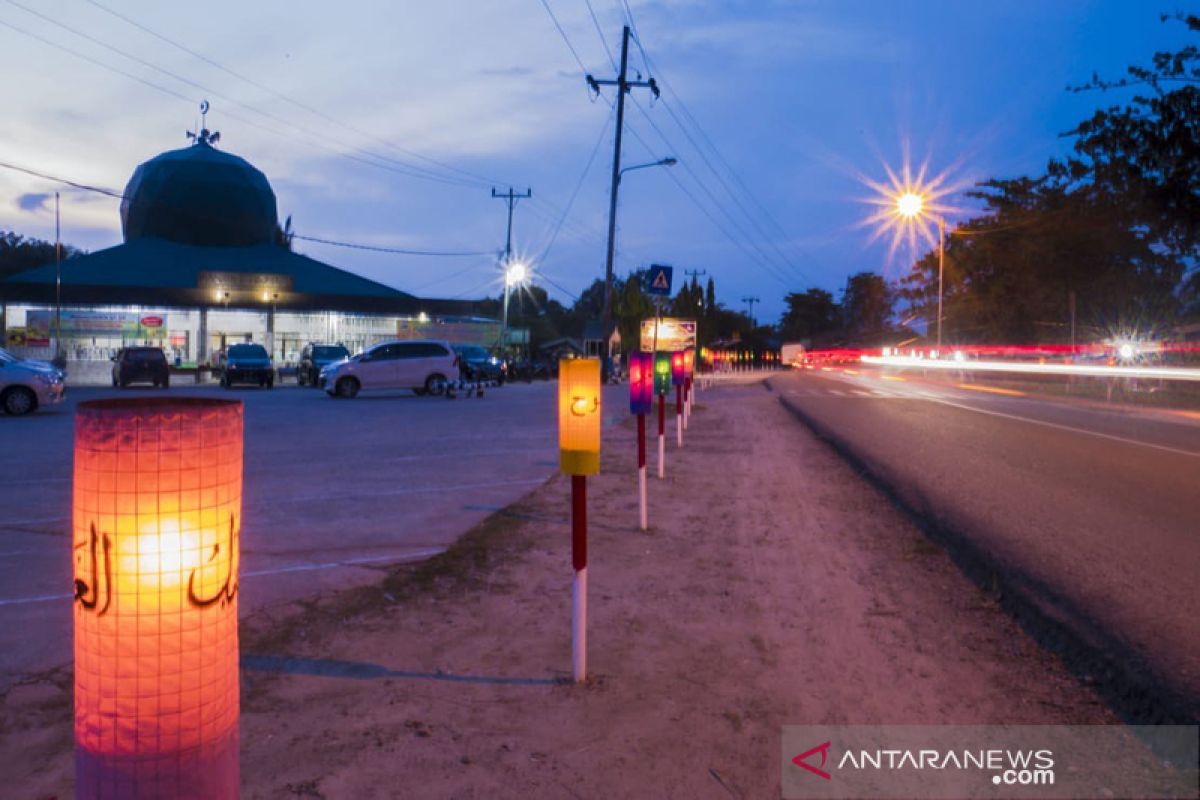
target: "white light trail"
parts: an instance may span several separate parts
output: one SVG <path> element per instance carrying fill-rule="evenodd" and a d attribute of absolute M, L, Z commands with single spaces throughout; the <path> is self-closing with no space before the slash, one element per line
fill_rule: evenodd
<path fill-rule="evenodd" d="M 1179 367 L 1155 367 L 1026 363 L 1021 362 L 954 360 L 948 361 L 902 356 L 874 356 L 862 355 L 860 361 L 864 363 L 895 367 L 963 371 L 979 371 L 1036 374 L 1068 375 L 1098 377 L 1118 377 L 1186 381 L 1200 381 L 1200 369 Z"/>

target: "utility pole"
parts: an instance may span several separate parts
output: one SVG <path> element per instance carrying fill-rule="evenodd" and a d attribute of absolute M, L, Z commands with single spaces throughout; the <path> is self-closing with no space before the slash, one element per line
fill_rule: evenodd
<path fill-rule="evenodd" d="M 634 87 L 648 87 L 655 97 L 659 97 L 659 89 L 653 78 L 631 81 L 627 80 L 628 49 L 631 32 L 627 24 L 623 29 L 619 74 L 615 80 L 597 80 L 590 74 L 585 77 L 589 87 L 598 94 L 601 85 L 612 85 L 617 87 L 617 97 L 614 152 L 612 170 L 606 259 L 605 288 L 602 319 L 602 335 L 606 337 L 605 355 L 602 365 L 602 380 L 607 383 L 611 370 L 610 359 L 611 355 L 608 350 L 608 339 L 612 325 L 613 266 L 616 215 L 619 181 L 625 95 Z"/>
<path fill-rule="evenodd" d="M 748 297 L 743 297 L 742 302 L 748 303 L 749 309 L 748 314 L 753 328 L 756 327 L 756 321 L 753 314 L 753 307 L 756 302 L 761 302 L 760 298 L 752 296 Z"/>
<path fill-rule="evenodd" d="M 60 205 L 59 192 L 55 191 L 55 261 L 56 271 L 55 328 L 55 352 L 54 361 L 57 365 L 65 359 L 61 341 L 61 257 L 62 249 L 61 240 Z"/>
<path fill-rule="evenodd" d="M 517 194 L 511 186 L 506 193 L 500 193 L 493 187 L 491 190 L 491 197 L 506 200 L 507 208 L 507 226 L 505 256 L 505 265 L 507 266 L 511 260 L 512 244 L 512 226 L 513 214 L 516 203 L 519 199 L 527 199 L 532 197 L 532 189 L 528 187 L 524 194 Z"/>
<path fill-rule="evenodd" d="M 509 302 L 510 280 L 509 270 L 511 266 L 512 252 L 512 228 L 513 214 L 517 200 L 531 198 L 533 192 L 529 187 L 524 194 L 517 194 L 511 185 L 506 193 L 498 193 L 494 186 L 491 190 L 491 197 L 506 200 L 507 208 L 507 224 L 506 243 L 504 261 L 504 282 L 503 313 L 501 337 L 501 348 L 507 347 L 508 308 Z"/>

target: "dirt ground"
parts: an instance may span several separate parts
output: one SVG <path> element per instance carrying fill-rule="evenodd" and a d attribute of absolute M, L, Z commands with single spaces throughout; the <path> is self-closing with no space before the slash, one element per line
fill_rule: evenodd
<path fill-rule="evenodd" d="M 1109 723 L 1117 721 L 1093 693 L 1038 647 L 934 545 L 786 412 L 761 384 L 718 387 L 700 394 L 683 451 L 668 437 L 667 480 L 650 479 L 651 531 L 637 531 L 634 427 L 625 423 L 606 433 L 602 475 L 589 480 L 590 552 L 589 683 L 571 685 L 569 481 L 557 477 L 466 535 L 451 551 L 423 564 L 381 572 L 378 586 L 327 595 L 302 607 L 278 608 L 243 620 L 242 779 L 245 798 L 778 798 L 782 724 Z M 0 703 L 0 768 L 4 798 L 70 797 L 72 779 L 70 674 L 64 670 L 13 690 Z"/>

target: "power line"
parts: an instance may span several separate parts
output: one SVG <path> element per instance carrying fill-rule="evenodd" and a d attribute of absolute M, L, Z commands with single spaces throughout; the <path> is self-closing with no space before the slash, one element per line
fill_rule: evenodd
<path fill-rule="evenodd" d="M 594 10 L 590 0 L 584 0 L 593 23 L 602 43 L 605 52 L 608 57 L 614 72 L 618 70 L 617 64 Z"/>
<path fill-rule="evenodd" d="M 625 14 L 634 30 L 634 36 L 648 71 L 652 71 L 672 94 L 699 137 L 705 142 L 714 156 L 724 167 L 743 192 L 785 240 L 788 236 L 778 221 L 753 193 L 737 171 L 729 164 L 695 117 L 686 106 L 682 98 L 648 55 L 642 43 L 628 0 L 621 0 Z M 789 268 L 800 277 L 811 280 L 812 276 L 795 265 L 761 226 L 757 214 L 752 214 L 742 205 L 733 189 L 727 184 L 721 174 L 709 161 L 703 150 L 692 137 L 683 122 L 664 99 L 664 107 L 709 169 L 734 200 L 742 212 Z"/>
<path fill-rule="evenodd" d="M 462 169 L 388 141 L 376 135 L 353 126 L 310 105 L 295 99 L 225 66 L 218 62 L 160 33 L 137 21 L 114 10 L 95 0 L 84 0 L 95 7 L 152 36 L 234 77 L 279 99 L 331 123 L 362 136 L 373 139 L 384 146 L 455 173 L 472 178 L 482 184 L 503 182 Z"/>
<path fill-rule="evenodd" d="M 0 168 L 4 168 L 83 190 L 101 194 L 118 199 L 124 199 L 124 195 L 117 191 L 76 182 L 55 176 L 36 170 L 5 162 L 0 162 Z"/>
<path fill-rule="evenodd" d="M 603 125 L 592 149 L 584 169 L 568 201 L 567 205 L 557 223 L 546 246 L 543 250 L 539 261 L 544 263 L 551 249 L 557 240 L 560 231 L 592 167 L 600 146 L 604 139 L 613 115 L 610 113 Z"/>
<path fill-rule="evenodd" d="M 46 22 L 129 60 L 160 73 L 172 79 L 270 120 L 314 137 L 312 141 L 305 141 L 287 133 L 243 118 L 243 122 L 278 137 L 292 139 L 365 164 L 385 169 L 414 178 L 461 186 L 475 186 L 479 182 L 439 175 L 425 168 L 371 152 L 351 144 L 311 130 L 295 122 L 257 108 L 139 57 L 12 0 L 6 0 L 10 4 Z M 89 61 L 162 90 L 161 86 L 153 84 L 85 56 L 69 48 L 9 25 L 13 29 Z M 378 164 L 323 144 L 324 138 L 330 138 L 334 143 L 372 159 L 386 163 Z M 189 99 L 177 93 L 166 90 L 174 96 Z M 240 119 L 234 115 L 229 114 L 232 119 Z"/>
<path fill-rule="evenodd" d="M 370 245 L 306 236 L 298 234 L 292 234 L 292 238 L 315 243 L 352 249 L 394 254 L 428 256 L 439 257 L 461 257 L 491 255 L 491 251 L 429 251 Z"/>
<path fill-rule="evenodd" d="M 360 250 L 397 254 L 437 257 L 459 257 L 491 255 L 491 251 L 433 251 L 377 246 L 293 234 L 291 238 L 322 244 Z M 38 170 L 6 162 L 0 161 L 0 168 L 4 168 L 65 185 L 123 200 L 127 198 L 124 194 L 110 189 L 90 185 L 57 176 Z"/>
<path fill-rule="evenodd" d="M 754 259 L 767 269 L 786 286 L 788 284 L 785 273 L 776 265 L 749 234 L 720 201 L 709 187 L 696 173 L 687 162 L 683 160 L 682 164 L 687 172 L 714 205 L 725 217 L 741 236 L 759 255 Z M 673 148 L 671 141 L 645 110 L 635 101 L 634 105 L 640 112 L 668 148 Z"/>
<path fill-rule="evenodd" d="M 574 58 L 581 72 L 585 74 L 588 72 L 577 51 L 550 6 L 547 0 L 540 0 L 551 19 L 558 32 Z"/>

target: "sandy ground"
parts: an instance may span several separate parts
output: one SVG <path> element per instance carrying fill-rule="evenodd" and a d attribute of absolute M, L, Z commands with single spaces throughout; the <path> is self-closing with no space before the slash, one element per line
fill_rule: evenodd
<path fill-rule="evenodd" d="M 477 527 L 447 553 L 420 565 L 381 571 L 379 585 L 323 596 L 318 602 L 255 616 L 243 624 L 242 776 L 246 798 L 758 798 L 779 796 L 779 736 L 784 724 L 885 723 L 1115 723 L 1096 696 L 1041 650 L 939 551 L 823 444 L 798 425 L 762 385 L 724 386 L 702 393 L 682 452 L 669 439 L 666 481 L 650 480 L 651 531 L 638 532 L 632 424 L 607 432 L 602 475 L 590 480 L 590 682 L 580 687 L 565 682 L 570 673 L 569 481 L 558 477 Z M 6 798 L 71 796 L 70 674 L 60 671 L 8 692 L 0 705 L 0 763 Z"/>

